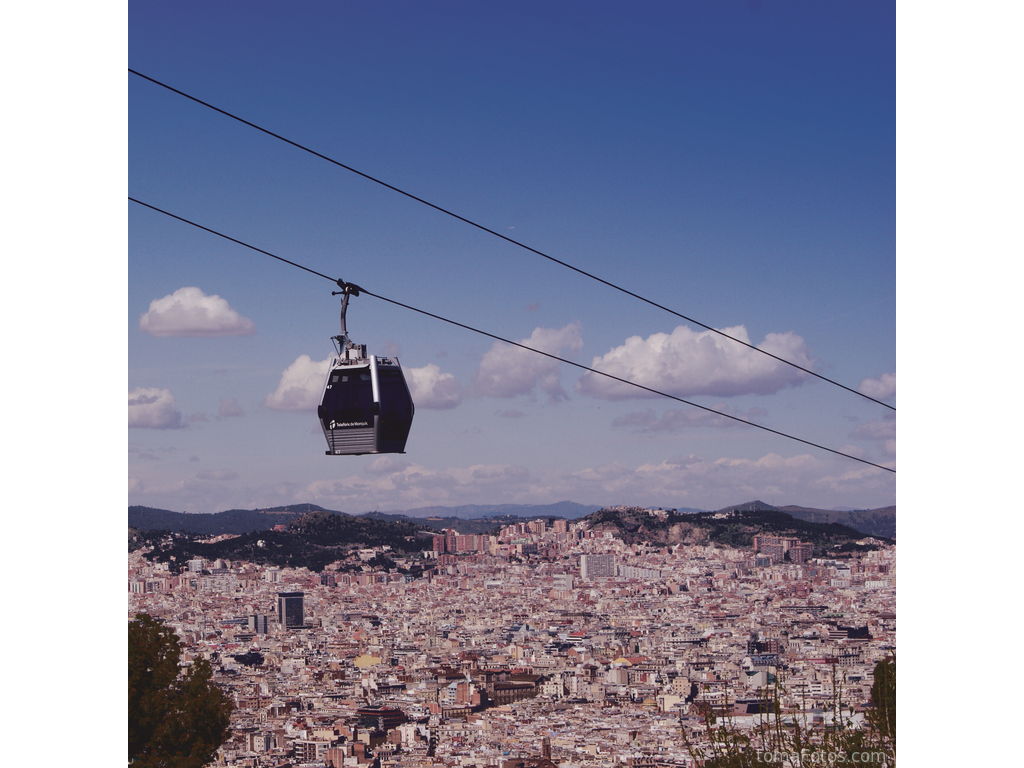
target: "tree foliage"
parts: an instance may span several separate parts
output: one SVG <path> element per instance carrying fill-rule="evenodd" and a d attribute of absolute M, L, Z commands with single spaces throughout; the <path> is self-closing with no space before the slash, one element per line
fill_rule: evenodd
<path fill-rule="evenodd" d="M 198 659 L 184 671 L 179 667 L 181 644 L 172 629 L 146 614 L 138 614 L 129 624 L 128 693 L 128 750 L 131 763 L 139 768 L 200 768 L 208 764 L 228 734 L 231 702 L 212 680 L 212 669 L 206 660 Z"/>
<path fill-rule="evenodd" d="M 256 651 L 251 651 L 244 654 L 236 654 L 231 656 L 235 661 L 250 667 L 256 667 L 260 666 L 264 663 L 265 659 L 264 655 Z"/>
<path fill-rule="evenodd" d="M 873 675 L 874 681 L 871 691 L 871 699 L 872 707 L 868 714 L 869 722 L 881 741 L 895 750 L 896 736 L 896 667 L 895 656 L 880 660 L 875 666 Z"/>
<path fill-rule="evenodd" d="M 828 707 L 828 722 L 815 723 L 807 718 L 805 705 L 796 713 L 784 714 L 779 703 L 785 690 L 781 674 L 776 675 L 773 687 L 761 689 L 760 720 L 749 731 L 740 731 L 727 708 L 718 710 L 710 704 L 698 701 L 694 707 L 703 722 L 701 745 L 681 722 L 682 739 L 696 765 L 702 768 L 752 768 L 769 762 L 794 768 L 804 768 L 823 764 L 866 763 L 883 768 L 895 768 L 895 658 L 891 657 L 878 662 L 875 668 L 871 708 L 860 728 L 854 723 L 854 710 L 843 699 L 840 672 L 833 666 L 832 699 Z"/>

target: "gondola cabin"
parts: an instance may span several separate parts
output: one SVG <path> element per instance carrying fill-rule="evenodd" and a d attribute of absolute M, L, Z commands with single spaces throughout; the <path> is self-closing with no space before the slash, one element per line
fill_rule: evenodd
<path fill-rule="evenodd" d="M 390 357 L 365 356 L 366 345 L 351 345 L 332 361 L 325 383 L 318 414 L 328 445 L 327 455 L 350 455 L 404 452 L 414 413 L 414 404 L 398 360 Z"/>

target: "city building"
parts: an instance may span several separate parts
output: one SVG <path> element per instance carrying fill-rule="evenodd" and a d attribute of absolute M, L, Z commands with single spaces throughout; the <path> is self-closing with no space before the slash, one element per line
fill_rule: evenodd
<path fill-rule="evenodd" d="M 616 574 L 616 567 L 615 556 L 610 554 L 585 554 L 580 557 L 580 568 L 581 578 L 585 580 L 603 577 L 614 577 Z"/>
<path fill-rule="evenodd" d="M 298 628 L 304 626 L 304 617 L 303 606 L 304 592 L 286 592 L 278 594 L 278 621 L 283 628 Z"/>

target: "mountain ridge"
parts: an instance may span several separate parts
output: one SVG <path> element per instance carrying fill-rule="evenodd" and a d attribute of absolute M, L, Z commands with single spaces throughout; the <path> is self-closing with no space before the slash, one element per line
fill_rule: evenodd
<path fill-rule="evenodd" d="M 827 524 L 834 523 L 847 526 L 869 536 L 891 539 L 896 539 L 896 506 L 892 506 L 870 509 L 838 510 L 827 510 L 791 505 L 777 507 L 758 500 L 724 508 L 718 512 L 741 511 L 780 511 L 791 515 L 796 518 L 810 522 Z"/>
<path fill-rule="evenodd" d="M 270 530 L 277 525 L 286 525 L 310 512 L 324 512 L 358 518 L 371 518 L 392 522 L 418 523 L 434 529 L 454 528 L 463 533 L 481 533 L 518 520 L 556 517 L 577 521 L 605 508 L 597 505 L 582 505 L 568 500 L 544 505 L 517 504 L 442 506 L 421 507 L 403 511 L 350 513 L 327 509 L 315 504 L 305 503 L 250 510 L 232 509 L 214 513 L 186 513 L 136 505 L 128 507 L 128 527 L 138 530 L 165 530 L 186 532 L 198 535 L 239 534 Z M 696 515 L 712 512 L 781 512 L 811 523 L 835 523 L 850 527 L 864 535 L 892 539 L 896 536 L 896 506 L 855 510 L 826 510 L 796 505 L 776 506 L 757 500 L 715 510 L 701 510 L 693 508 L 681 508 L 674 510 L 677 514 Z"/>
<path fill-rule="evenodd" d="M 892 542 L 889 538 L 868 536 L 857 530 L 835 522 L 820 523 L 801 519 L 761 502 L 749 502 L 736 508 L 692 514 L 680 514 L 670 511 L 653 514 L 640 507 L 616 507 L 603 509 L 584 519 L 594 531 L 609 533 L 629 545 L 642 543 L 662 547 L 684 544 L 713 544 L 741 548 L 751 547 L 755 536 L 770 536 L 794 538 L 814 546 L 815 555 L 845 556 L 851 552 L 879 546 L 865 539 L 881 539 L 881 544 Z"/>

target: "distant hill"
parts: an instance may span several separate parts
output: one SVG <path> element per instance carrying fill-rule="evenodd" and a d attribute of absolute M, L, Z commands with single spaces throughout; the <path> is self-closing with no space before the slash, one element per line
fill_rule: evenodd
<path fill-rule="evenodd" d="M 602 509 L 595 505 L 584 505 L 565 501 L 546 505 L 468 505 L 452 507 L 425 507 L 391 513 L 369 512 L 356 516 L 310 504 L 299 504 L 254 510 L 233 509 L 212 514 L 191 514 L 140 506 L 129 506 L 128 511 L 128 526 L 139 531 L 155 531 L 162 530 L 200 535 L 239 534 L 270 530 L 276 525 L 286 525 L 311 512 L 322 512 L 394 523 L 410 523 L 440 531 L 451 527 L 466 535 L 491 532 L 501 526 L 528 519 L 547 518 L 582 519 Z M 783 512 L 799 520 L 815 523 L 835 523 L 854 529 L 863 535 L 894 539 L 896 530 L 895 507 L 847 511 L 824 510 L 796 506 L 776 507 L 757 500 L 716 511 Z M 689 518 L 707 513 L 701 510 L 682 508 L 672 512 Z"/>
<path fill-rule="evenodd" d="M 377 512 L 370 512 L 360 517 L 364 519 L 371 519 L 394 522 L 414 523 L 421 526 L 426 526 L 438 532 L 448 529 L 457 530 L 461 535 L 484 534 L 490 534 L 502 526 L 522 522 L 522 518 L 515 516 L 485 517 L 476 518 L 446 517 L 431 517 L 421 518 L 413 517 L 403 514 L 389 514 Z"/>
<path fill-rule="evenodd" d="M 518 518 L 542 518 L 553 517 L 569 519 L 578 519 L 594 512 L 602 507 L 595 505 L 584 505 L 568 501 L 563 501 L 555 503 L 542 505 L 516 504 L 486 505 L 465 505 L 453 507 L 444 507 L 438 506 L 417 508 L 393 513 L 413 518 L 455 518 L 462 519 L 511 517 Z"/>
<path fill-rule="evenodd" d="M 817 555 L 829 553 L 838 555 L 856 548 L 856 542 L 867 537 L 861 532 L 837 523 L 815 523 L 800 519 L 760 502 L 753 502 L 748 505 L 712 512 L 681 514 L 671 511 L 661 516 L 650 515 L 645 509 L 632 507 L 603 509 L 585 518 L 593 530 L 610 532 L 628 544 L 643 542 L 659 546 L 682 544 L 716 543 L 724 546 L 747 547 L 752 545 L 754 536 L 765 535 L 792 537 L 813 544 Z"/>
<path fill-rule="evenodd" d="M 847 511 L 825 510 L 791 505 L 782 507 L 775 507 L 760 501 L 753 501 L 747 503 L 725 508 L 718 511 L 723 512 L 738 510 L 743 511 L 782 511 L 802 520 L 817 523 L 836 523 L 850 527 L 868 536 L 890 539 L 896 539 L 896 506 L 865 510 L 851 510 Z"/>
<path fill-rule="evenodd" d="M 373 520 L 318 509 L 297 517 L 289 522 L 285 531 L 262 530 L 249 532 L 216 542 L 198 540 L 187 534 L 169 536 L 151 532 L 137 535 L 135 543 L 154 547 L 147 557 L 153 561 L 170 563 L 173 571 L 177 571 L 189 560 L 193 558 L 242 560 L 259 564 L 287 567 L 306 567 L 316 572 L 333 562 L 349 559 L 352 570 L 359 568 L 363 563 L 352 554 L 355 549 L 388 546 L 394 554 L 419 551 L 430 546 L 431 529 L 419 524 Z M 394 566 L 382 555 L 378 564 L 370 560 L 369 565 Z"/>
<path fill-rule="evenodd" d="M 250 510 L 235 509 L 209 514 L 191 514 L 140 506 L 129 506 L 128 511 L 128 526 L 141 531 L 163 530 L 201 535 L 238 534 L 269 530 L 278 525 L 285 525 L 310 512 L 326 512 L 343 515 L 348 513 L 326 509 L 314 504 L 297 504 L 266 509 Z M 412 522 L 438 530 L 453 528 L 464 534 L 483 533 L 523 519 L 556 518 L 577 519 L 600 509 L 598 505 L 582 505 L 567 501 L 544 505 L 468 505 L 452 507 L 425 507 L 392 513 L 369 512 L 357 516 L 393 522 Z"/>
<path fill-rule="evenodd" d="M 300 504 L 263 510 L 245 510 L 235 509 L 212 514 L 191 514 L 139 506 L 128 506 L 128 527 L 144 531 L 163 530 L 204 535 L 237 534 L 268 530 L 277 525 L 287 524 L 309 512 L 328 511 L 316 505 Z"/>
<path fill-rule="evenodd" d="M 317 572 L 332 562 L 345 561 L 343 568 L 359 568 L 363 564 L 354 553 L 355 549 L 388 546 L 394 556 L 430 548 L 430 536 L 442 527 L 452 527 L 464 533 L 486 532 L 506 523 L 522 520 L 521 515 L 506 515 L 465 519 L 450 516 L 423 518 L 375 513 L 358 516 L 322 509 L 316 505 L 304 504 L 261 510 L 232 510 L 208 515 L 180 513 L 139 506 L 129 507 L 129 550 L 148 547 L 150 560 L 170 563 L 175 572 L 192 558 L 244 560 L 260 564 L 308 568 Z M 865 533 L 836 522 L 812 522 L 758 501 L 713 512 L 667 510 L 655 515 L 639 507 L 599 508 L 582 518 L 596 531 L 608 531 L 628 544 L 643 542 L 660 545 L 711 543 L 737 547 L 750 547 L 754 536 L 763 534 L 795 537 L 814 545 L 816 554 L 842 555 L 857 548 Z M 853 513 L 796 508 L 803 514 L 841 516 Z M 547 517 L 537 511 L 561 505 L 531 505 L 529 518 Z M 388 568 L 395 566 L 386 554 L 368 564 Z M 227 534 L 233 537 L 218 542 L 202 541 L 204 537 Z M 865 511 L 884 519 L 887 512 L 894 518 L 894 509 Z M 497 509 L 529 505 L 503 505 L 476 509 Z M 284 530 L 271 530 L 275 526 L 284 526 Z"/>
<path fill-rule="evenodd" d="M 830 511 L 787 506 L 779 509 L 798 518 L 814 522 L 836 522 L 850 527 L 869 535 L 892 539 L 896 538 L 896 506 L 866 510 L 838 511 Z"/>

